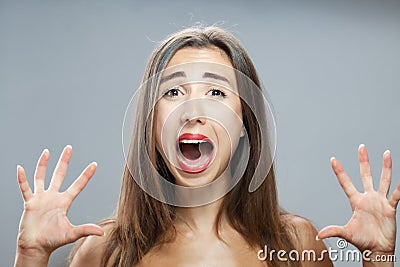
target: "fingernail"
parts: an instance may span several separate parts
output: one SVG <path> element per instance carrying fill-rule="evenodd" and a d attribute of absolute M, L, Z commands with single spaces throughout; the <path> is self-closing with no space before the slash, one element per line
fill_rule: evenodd
<path fill-rule="evenodd" d="M 383 153 L 386 154 L 391 154 L 391 151 L 389 150 L 387 150 Z"/>
<path fill-rule="evenodd" d="M 333 167 L 336 167 L 336 162 L 334 162 L 335 158 L 336 157 L 332 157 L 331 156 L 330 161 Z"/>
<path fill-rule="evenodd" d="M 318 234 L 315 238 L 316 241 L 319 241 L 320 240 L 318 236 Z"/>
<path fill-rule="evenodd" d="M 97 167 L 98 163 L 94 161 L 95 162 L 91 162 Z"/>
<path fill-rule="evenodd" d="M 49 158 L 49 151 L 46 147 L 42 152 L 41 156 L 40 157 L 45 160 L 47 161 Z"/>
<path fill-rule="evenodd" d="M 365 148 L 365 144 L 360 144 L 359 147 L 359 149 L 364 146 Z"/>
<path fill-rule="evenodd" d="M 18 163 L 17 166 L 17 171 L 18 171 L 20 167 L 21 169 L 21 167 Z"/>

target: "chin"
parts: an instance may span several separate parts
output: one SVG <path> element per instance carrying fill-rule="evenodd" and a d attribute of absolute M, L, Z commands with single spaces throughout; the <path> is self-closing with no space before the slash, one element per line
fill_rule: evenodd
<path fill-rule="evenodd" d="M 180 186 L 189 187 L 199 187 L 204 186 L 211 183 L 218 178 L 217 173 L 213 172 L 210 170 L 206 170 L 200 173 L 187 173 L 181 170 L 179 172 L 174 174 L 175 179 L 175 183 Z"/>

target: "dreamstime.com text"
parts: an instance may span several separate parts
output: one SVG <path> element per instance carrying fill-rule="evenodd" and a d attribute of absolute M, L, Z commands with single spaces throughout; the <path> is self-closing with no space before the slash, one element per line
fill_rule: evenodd
<path fill-rule="evenodd" d="M 316 251 L 312 250 L 304 250 L 300 252 L 296 250 L 291 250 L 288 252 L 284 250 L 277 250 L 271 249 L 266 245 L 263 247 L 265 248 L 258 251 L 257 256 L 260 261 L 264 261 L 266 260 L 270 261 L 274 260 L 285 261 L 311 261 L 313 262 L 322 261 L 328 256 L 332 262 L 342 261 L 343 262 L 359 262 L 363 261 L 368 262 L 396 262 L 396 255 L 378 254 L 373 254 L 371 250 L 366 250 L 362 252 L 356 249 L 351 249 L 345 250 L 348 245 L 347 241 L 343 239 L 339 239 L 336 244 L 338 249 L 334 249 L 330 247 L 317 253 Z"/>

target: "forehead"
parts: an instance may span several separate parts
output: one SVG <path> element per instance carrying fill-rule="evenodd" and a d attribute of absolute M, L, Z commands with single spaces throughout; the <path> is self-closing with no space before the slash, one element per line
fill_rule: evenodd
<path fill-rule="evenodd" d="M 202 62 L 207 62 L 225 65 L 232 68 L 232 65 L 230 60 L 226 53 L 222 50 L 216 47 L 200 48 L 187 47 L 181 49 L 176 52 L 169 62 L 166 68 L 187 63 Z"/>
<path fill-rule="evenodd" d="M 230 60 L 224 51 L 216 47 L 208 48 L 193 48 L 189 47 L 178 50 L 168 63 L 166 68 L 163 72 L 162 79 L 162 83 L 180 83 L 200 81 L 221 83 L 221 85 L 234 88 L 236 85 L 236 80 L 235 73 Z"/>

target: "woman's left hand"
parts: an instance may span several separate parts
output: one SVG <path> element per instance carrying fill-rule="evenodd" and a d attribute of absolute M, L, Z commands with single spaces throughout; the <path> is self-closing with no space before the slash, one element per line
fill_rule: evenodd
<path fill-rule="evenodd" d="M 361 251 L 369 250 L 374 254 L 387 254 L 394 255 L 396 236 L 396 208 L 400 198 L 400 182 L 388 200 L 388 196 L 392 175 L 392 163 L 390 151 L 386 151 L 383 155 L 383 165 L 379 187 L 377 191 L 374 191 L 372 175 L 365 145 L 360 145 L 358 152 L 360 167 L 360 171 L 364 189 L 364 193 L 358 192 L 338 161 L 334 158 L 331 158 L 331 164 L 341 186 L 349 199 L 353 214 L 351 218 L 347 224 L 343 226 L 327 226 L 318 233 L 317 238 L 320 239 L 331 237 L 339 237 L 344 239 L 351 243 Z"/>

